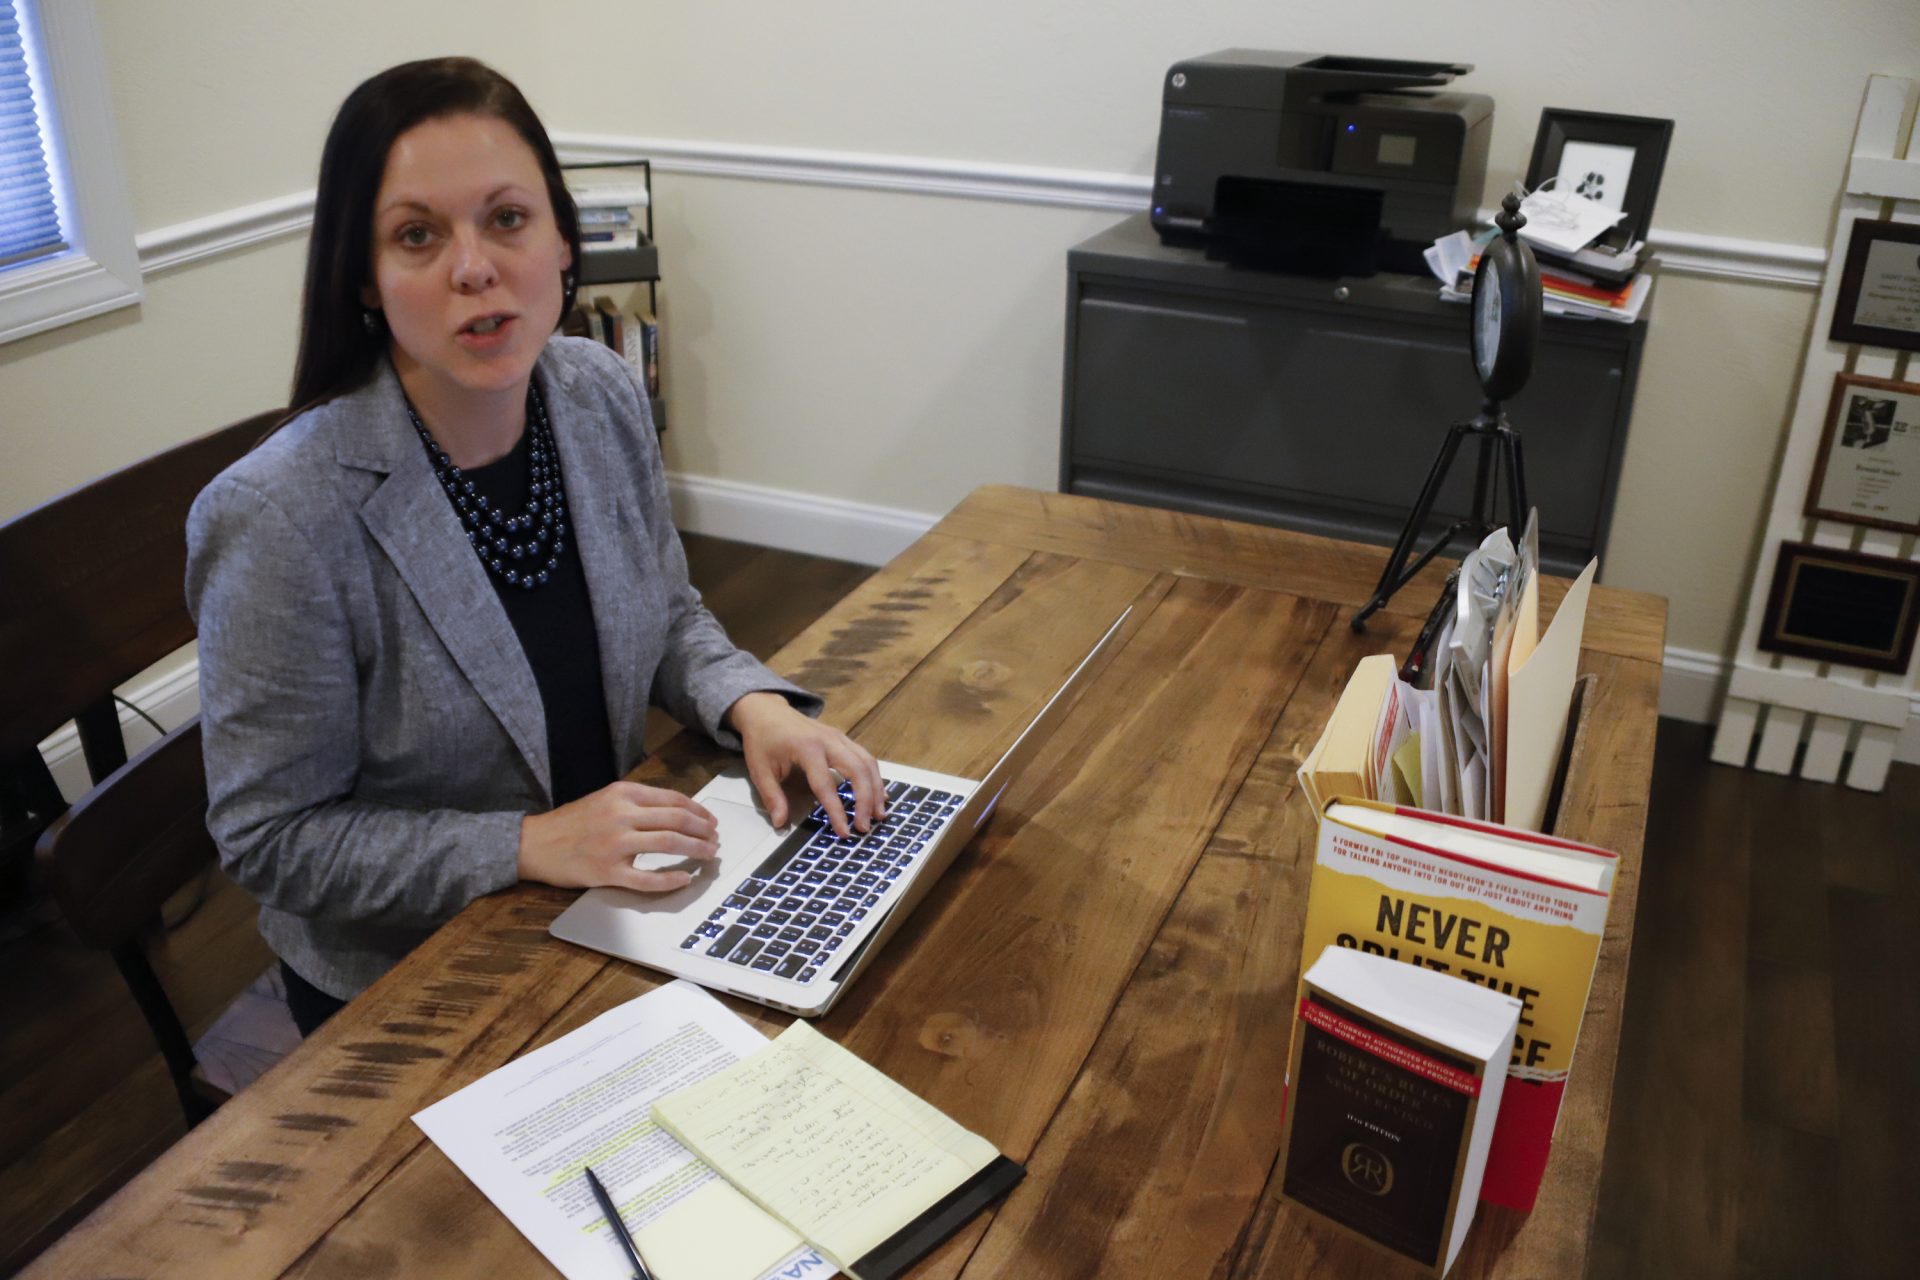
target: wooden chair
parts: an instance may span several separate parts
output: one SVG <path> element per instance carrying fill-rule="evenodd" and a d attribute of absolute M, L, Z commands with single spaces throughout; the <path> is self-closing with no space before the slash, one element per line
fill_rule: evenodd
<path fill-rule="evenodd" d="M 0 770 L 11 805 L 5 819 L 14 831 L 39 828 L 37 846 L 47 889 L 81 940 L 110 951 L 159 1044 L 189 1125 L 206 1116 L 214 1101 L 192 1081 L 194 1058 L 187 1036 L 140 943 L 166 899 L 216 858 L 205 824 L 206 799 L 197 720 L 169 733 L 129 762 L 113 690 L 193 639 L 194 630 L 184 602 L 185 520 L 194 497 L 218 472 L 253 446 L 282 415 L 274 412 L 254 416 L 104 477 L 0 525 L 0 667 L 10 674 L 0 689 Z M 93 786 L 69 811 L 37 744 L 72 719 Z"/>

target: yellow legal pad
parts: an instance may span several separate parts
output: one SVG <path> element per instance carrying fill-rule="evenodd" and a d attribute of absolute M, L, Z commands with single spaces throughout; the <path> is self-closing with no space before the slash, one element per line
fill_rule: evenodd
<path fill-rule="evenodd" d="M 654 1119 L 751 1199 L 791 1227 L 856 1280 L 879 1280 L 900 1273 L 1017 1181 L 1025 1169 L 1000 1155 L 991 1145 L 801 1021 L 796 1021 L 770 1044 L 719 1073 L 660 1100 L 653 1107 Z"/>

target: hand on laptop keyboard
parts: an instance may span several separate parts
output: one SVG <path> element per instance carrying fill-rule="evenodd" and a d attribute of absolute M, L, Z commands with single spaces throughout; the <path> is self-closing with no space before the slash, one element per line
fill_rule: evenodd
<path fill-rule="evenodd" d="M 866 834 L 839 838 L 827 825 L 824 805 L 799 821 L 781 845 L 735 887 L 734 892 L 682 941 L 681 946 L 750 969 L 801 982 L 811 981 L 870 915 L 891 905 L 890 893 L 961 806 L 960 796 L 894 781 L 884 787 L 889 803 L 886 815 Z M 844 807 L 858 808 L 851 785 L 842 783 L 837 797 Z"/>
<path fill-rule="evenodd" d="M 840 730 L 812 719 L 793 708 L 780 694 L 756 691 L 742 696 L 728 710 L 726 720 L 741 737 L 749 776 L 771 822 L 777 827 L 786 827 L 791 809 L 782 785 L 796 771 L 825 811 L 833 832 L 844 839 L 858 828 L 846 815 L 837 793 L 837 783 L 844 779 L 874 820 L 885 815 L 884 785 L 875 758 Z"/>

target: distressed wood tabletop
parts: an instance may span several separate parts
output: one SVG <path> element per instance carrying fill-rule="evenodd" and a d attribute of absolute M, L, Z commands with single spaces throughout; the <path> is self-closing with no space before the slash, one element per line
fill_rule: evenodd
<path fill-rule="evenodd" d="M 881 757 L 978 777 L 1126 604 L 1136 605 L 1124 646 L 919 910 L 819 1029 L 1030 1167 L 1027 1179 L 918 1268 L 921 1277 L 1095 1277 L 1128 1269 L 1180 1278 L 1416 1275 L 1277 1199 L 1272 1179 L 1281 1130 L 1282 1079 L 1315 831 L 1293 774 L 1359 657 L 1408 648 L 1445 568 L 1433 566 L 1356 636 L 1346 622 L 1377 580 L 1384 550 L 1180 513 L 1007 487 L 984 487 L 774 657 L 774 668 L 827 696 L 826 716 Z M 573 895 L 527 885 L 477 901 L 265 1077 L 201 1125 L 28 1269 L 30 1277 L 355 1277 L 554 1275 L 551 1268 L 409 1120 L 413 1113 L 518 1055 L 657 985 L 649 971 L 550 939 L 545 928 Z M 1582 668 L 1598 675 L 1583 774 L 1570 779 L 1561 833 L 1618 850 L 1622 865 L 1546 1183 L 1531 1215 L 1483 1206 L 1453 1276 L 1572 1276 L 1585 1272 L 1605 1148 L 1651 772 L 1665 607 L 1656 596 L 1598 587 L 1592 596 Z M 725 762 L 711 743 L 683 733 L 634 776 L 691 792 Z M 786 1019 L 728 1001 L 770 1034 Z M 1549 580 L 1542 602 L 1550 610 L 1568 584 Z"/>

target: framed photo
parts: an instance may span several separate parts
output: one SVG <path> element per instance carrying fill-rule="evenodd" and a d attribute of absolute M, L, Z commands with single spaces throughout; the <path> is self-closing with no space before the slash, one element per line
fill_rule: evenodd
<path fill-rule="evenodd" d="M 1763 650 L 1897 674 L 1906 673 L 1920 626 L 1920 563 L 1799 543 L 1783 543 L 1780 547 L 1769 597 L 1757 644 Z"/>
<path fill-rule="evenodd" d="M 1673 128 L 1673 120 L 1550 108 L 1542 112 L 1525 183 L 1530 192 L 1552 178 L 1555 189 L 1585 198 L 1610 211 L 1624 210 L 1626 214 L 1600 241 L 1619 249 L 1645 237 L 1651 221 Z"/>
<path fill-rule="evenodd" d="M 1835 341 L 1920 351 L 1920 224 L 1861 219 L 1853 226 L 1829 336 Z"/>
<path fill-rule="evenodd" d="M 1808 516 L 1920 535 L 1920 384 L 1843 373 L 1836 376 L 1804 511 Z"/>

